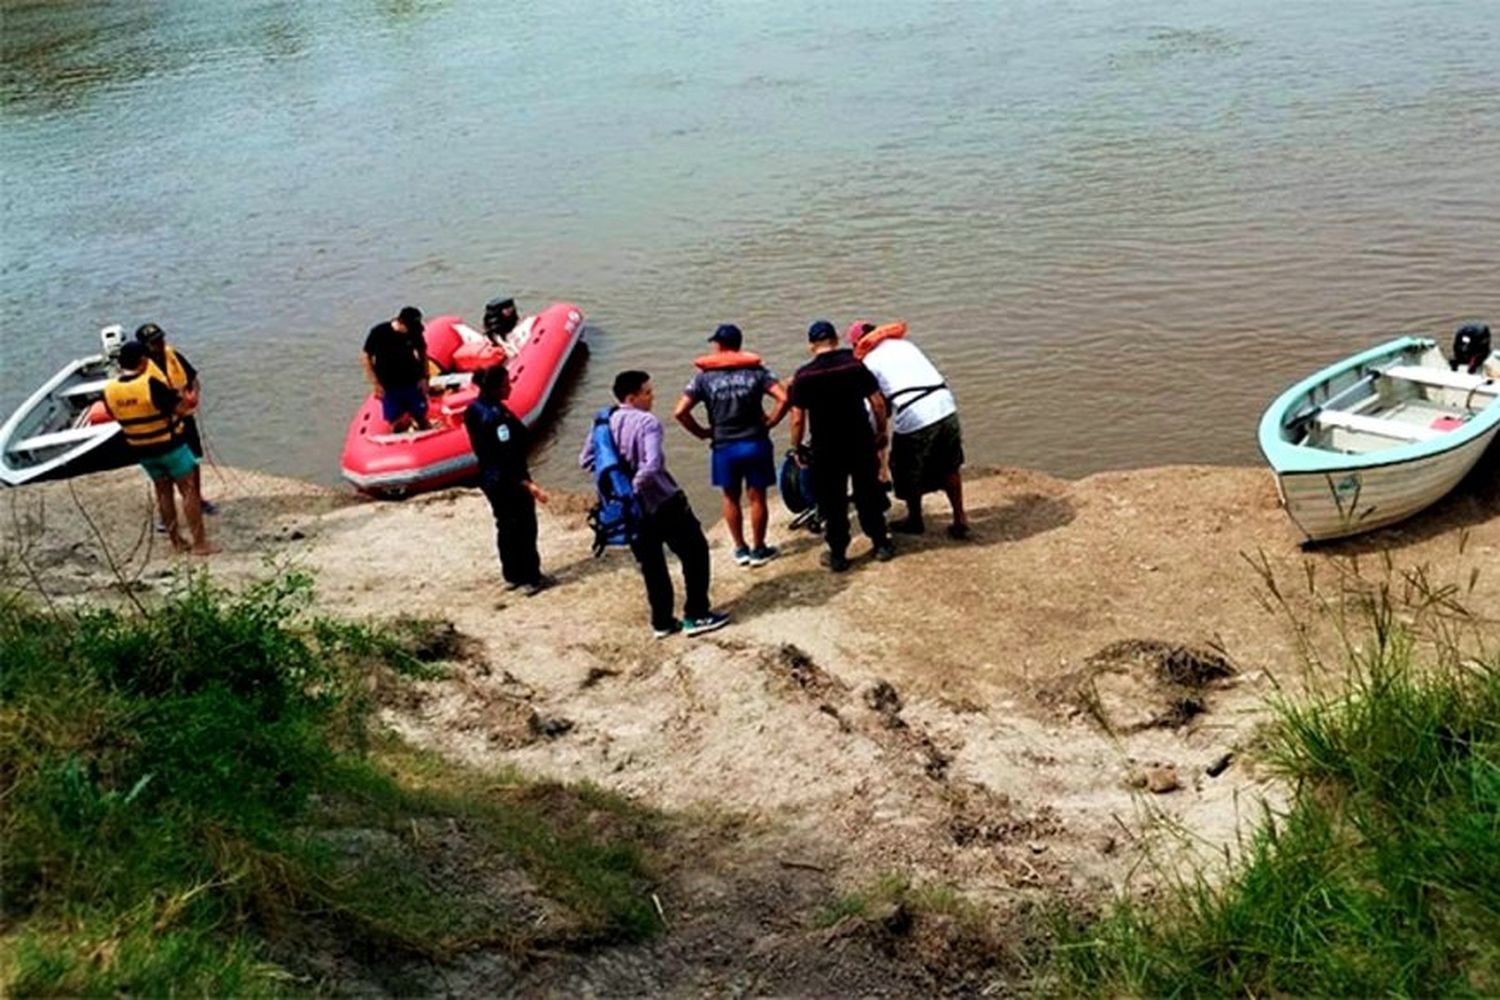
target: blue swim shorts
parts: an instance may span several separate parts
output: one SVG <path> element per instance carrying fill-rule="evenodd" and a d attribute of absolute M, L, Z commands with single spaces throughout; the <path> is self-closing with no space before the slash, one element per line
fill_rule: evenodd
<path fill-rule="evenodd" d="M 165 453 L 141 460 L 139 465 L 153 481 L 158 482 L 165 480 L 179 480 L 190 474 L 198 466 L 198 460 L 187 445 L 183 443 Z"/>
<path fill-rule="evenodd" d="M 383 416 L 387 423 L 394 423 L 403 415 L 409 414 L 420 421 L 425 419 L 428 411 L 428 402 L 425 385 L 420 383 L 396 388 L 385 388 L 381 401 Z"/>
<path fill-rule="evenodd" d="M 711 452 L 711 480 L 713 485 L 722 489 L 739 489 L 742 483 L 753 489 L 763 490 L 773 485 L 776 480 L 773 446 L 768 438 L 716 442 Z"/>

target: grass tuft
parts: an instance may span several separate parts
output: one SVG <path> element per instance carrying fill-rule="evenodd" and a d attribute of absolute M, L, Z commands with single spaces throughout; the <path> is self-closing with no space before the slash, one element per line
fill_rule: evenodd
<path fill-rule="evenodd" d="M 473 774 L 412 750 L 371 727 L 369 692 L 394 677 L 430 677 L 433 671 L 412 649 L 409 631 L 395 634 L 312 615 L 310 579 L 290 574 L 231 593 L 193 576 L 151 612 L 39 609 L 10 595 L 0 602 L 0 830 L 7 857 L 0 873 L 0 991 L 17 995 L 196 994 L 260 996 L 302 992 L 328 956 L 403 955 L 439 960 L 488 944 L 514 951 L 586 941 L 635 940 L 656 931 L 644 848 L 656 830 L 654 818 L 600 793 Z"/>
<path fill-rule="evenodd" d="M 1359 602 L 1368 625 L 1365 635 L 1344 638 L 1349 670 L 1336 693 L 1303 700 L 1281 698 L 1263 756 L 1295 788 L 1286 814 L 1268 817 L 1226 881 L 1190 876 L 1151 901 L 1121 899 L 1101 918 L 1064 921 L 1052 959 L 1055 988 L 1090 995 L 1487 995 L 1500 989 L 1500 659 L 1494 652 L 1464 653 L 1458 642 L 1464 612 L 1451 593 L 1408 574 L 1405 599 L 1380 586 L 1361 589 Z"/>

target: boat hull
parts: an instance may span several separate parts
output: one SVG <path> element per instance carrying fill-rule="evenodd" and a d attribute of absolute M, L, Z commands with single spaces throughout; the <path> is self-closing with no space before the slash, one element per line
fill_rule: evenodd
<path fill-rule="evenodd" d="M 1496 438 L 1495 428 L 1487 434 L 1475 438 L 1460 447 L 1440 453 L 1379 466 L 1326 471 L 1278 474 L 1278 485 L 1286 513 L 1309 540 L 1320 541 L 1347 537 L 1392 525 L 1423 511 L 1451 491 L 1474 467 Z"/>
<path fill-rule="evenodd" d="M 0 428 L 0 482 L 8 486 L 62 479 L 131 465 L 133 458 L 116 422 L 106 419 L 92 420 L 93 409 L 102 398 L 102 387 L 110 374 L 110 363 L 102 356 L 89 356 L 69 363 L 32 394 Z"/>
<path fill-rule="evenodd" d="M 477 396 L 477 389 L 463 374 L 446 376 L 445 392 L 429 398 L 429 431 L 394 435 L 383 418 L 380 401 L 370 394 L 351 420 L 341 461 L 341 473 L 358 491 L 380 498 L 395 498 L 463 483 L 475 474 L 477 465 L 463 421 L 464 412 Z M 524 344 L 506 363 L 511 375 L 512 391 L 507 404 L 529 428 L 539 422 L 565 366 L 582 338 L 584 316 L 574 305 L 558 302 L 532 317 Z M 454 316 L 434 317 L 424 334 L 431 347 L 445 341 L 462 321 Z M 433 354 L 446 358 L 452 356 L 451 343 Z"/>
<path fill-rule="evenodd" d="M 1259 430 L 1260 448 L 1274 471 L 1285 511 L 1310 542 L 1343 538 L 1392 525 L 1422 511 L 1451 491 L 1489 451 L 1500 429 L 1500 392 L 1493 377 L 1451 374 L 1433 340 L 1405 336 L 1331 365 L 1287 390 L 1265 412 Z M 1393 384 L 1422 385 L 1427 396 L 1407 396 L 1426 407 L 1422 420 L 1400 422 L 1381 416 L 1387 403 L 1398 409 Z M 1436 413 L 1440 419 L 1422 423 Z"/>

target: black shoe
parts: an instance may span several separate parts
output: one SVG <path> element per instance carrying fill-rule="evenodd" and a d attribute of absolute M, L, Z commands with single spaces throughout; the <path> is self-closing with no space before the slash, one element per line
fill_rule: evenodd
<path fill-rule="evenodd" d="M 891 522 L 887 525 L 891 531 L 904 534 L 919 535 L 925 533 L 925 522 L 919 519 L 907 518 Z"/>
<path fill-rule="evenodd" d="M 543 574 L 534 582 L 525 586 L 524 591 L 525 596 L 530 597 L 534 597 L 557 584 L 557 580 L 549 575 Z"/>
<path fill-rule="evenodd" d="M 947 533 L 950 538 L 957 541 L 964 541 L 969 540 L 972 536 L 970 528 L 967 524 L 955 524 L 948 526 Z"/>
<path fill-rule="evenodd" d="M 842 573 L 847 571 L 850 567 L 850 563 L 846 555 L 839 553 L 834 553 L 830 552 L 825 554 L 822 559 L 822 564 L 835 573 Z"/>
<path fill-rule="evenodd" d="M 891 542 L 887 541 L 874 547 L 874 558 L 878 561 L 885 562 L 889 561 L 895 557 L 896 551 Z"/>

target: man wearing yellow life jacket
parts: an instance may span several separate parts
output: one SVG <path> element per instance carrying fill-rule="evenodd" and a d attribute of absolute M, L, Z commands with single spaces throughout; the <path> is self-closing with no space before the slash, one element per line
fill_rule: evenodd
<path fill-rule="evenodd" d="M 199 497 L 193 474 L 198 461 L 182 439 L 180 418 L 191 406 L 166 384 L 160 372 L 147 358 L 143 344 L 128 341 L 121 349 L 119 359 L 121 375 L 107 384 L 104 391 L 105 407 L 120 424 L 123 435 L 140 465 L 154 484 L 157 504 L 173 546 L 180 551 L 189 549 L 196 554 L 208 555 L 218 550 L 206 540 Z M 173 487 L 182 494 L 184 511 L 192 539 L 191 546 L 181 537 Z"/>
<path fill-rule="evenodd" d="M 189 407 L 182 419 L 181 437 L 198 461 L 193 473 L 194 483 L 198 487 L 203 513 L 211 515 L 217 513 L 217 506 L 201 495 L 201 469 L 204 453 L 196 417 L 201 395 L 201 386 L 197 370 L 182 354 L 166 344 L 164 331 L 156 323 L 145 323 L 136 330 L 135 339 L 144 346 L 149 361 L 159 372 L 163 380 Z"/>
<path fill-rule="evenodd" d="M 760 566 L 779 555 L 778 547 L 766 543 L 768 516 L 765 490 L 775 482 L 776 473 L 769 433 L 784 416 L 788 406 L 787 392 L 758 356 L 742 351 L 743 335 L 737 325 L 722 324 L 709 339 L 715 351 L 694 361 L 698 369 L 673 411 L 675 419 L 696 438 L 712 441 L 711 482 L 723 491 L 723 515 L 735 546 L 734 559 L 739 565 Z M 751 544 L 746 545 L 741 504 L 742 487 L 750 500 Z M 699 401 L 705 405 L 711 427 L 704 428 L 691 412 Z M 770 414 L 763 411 L 763 397 L 771 396 L 775 404 Z"/>

